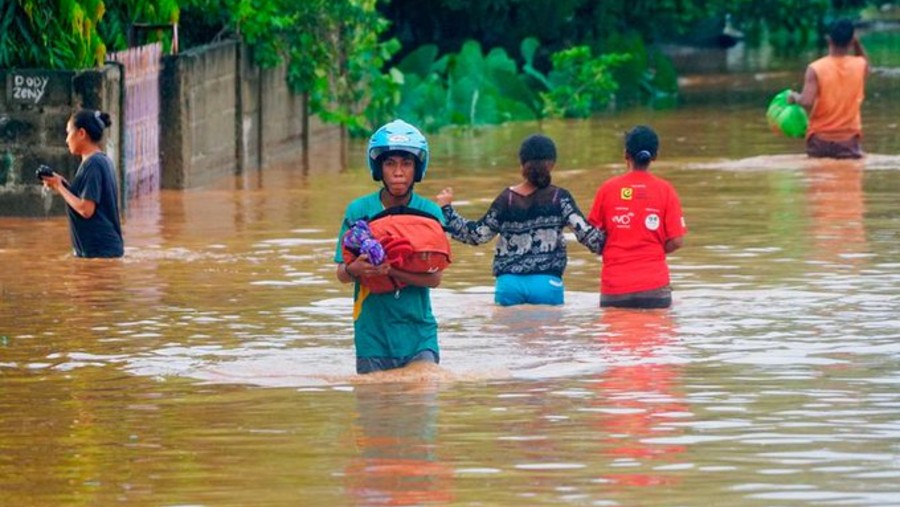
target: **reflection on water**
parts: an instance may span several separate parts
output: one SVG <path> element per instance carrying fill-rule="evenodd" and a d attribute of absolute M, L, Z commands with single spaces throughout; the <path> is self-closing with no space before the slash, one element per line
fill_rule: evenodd
<path fill-rule="evenodd" d="M 113 261 L 72 260 L 65 219 L 0 219 L 0 487 L 4 505 L 454 505 L 891 505 L 897 498 L 900 385 L 900 295 L 900 215 L 895 202 L 900 183 L 895 80 L 874 75 L 864 111 L 868 157 L 860 162 L 815 161 L 802 156 L 802 141 L 777 137 L 765 126 L 763 106 L 771 92 L 789 84 L 789 72 L 739 80 L 735 96 L 707 94 L 701 82 L 678 111 L 635 110 L 586 122 L 548 122 L 540 127 L 557 140 L 561 160 L 553 178 L 587 208 L 599 183 L 622 170 L 622 132 L 636 123 L 652 123 L 663 137 L 658 171 L 678 187 L 691 228 L 685 247 L 670 258 L 676 300 L 670 312 L 599 310 L 599 260 L 578 245 L 571 245 L 565 307 L 497 307 L 492 304 L 491 249 L 455 246 L 453 264 L 432 297 L 441 332 L 443 375 L 424 383 L 355 384 L 350 291 L 334 280 L 331 260 L 339 219 L 348 200 L 376 188 L 364 168 L 362 142 L 352 142 L 342 171 L 322 169 L 313 156 L 306 167 L 281 166 L 209 189 L 161 194 L 130 205 L 125 221 L 126 257 Z M 417 189 L 427 196 L 450 184 L 464 190 L 463 214 L 482 214 L 499 190 L 519 178 L 515 147 L 537 124 L 433 135 L 434 165 Z"/>
<path fill-rule="evenodd" d="M 817 253 L 816 260 L 823 262 L 845 259 L 852 265 L 859 264 L 863 258 L 867 256 L 866 237 L 864 220 L 865 208 L 862 190 L 862 163 L 829 161 L 824 161 L 805 172 L 809 181 L 807 189 L 813 239 L 812 248 Z"/>
<path fill-rule="evenodd" d="M 438 391 L 436 385 L 403 383 L 362 385 L 355 388 L 357 418 L 354 430 L 359 456 L 348 464 L 346 471 L 348 495 L 358 501 L 358 505 L 444 505 L 453 500 L 453 470 L 439 458 L 437 443 Z"/>
<path fill-rule="evenodd" d="M 668 311 L 615 310 L 602 312 L 601 321 L 605 328 L 598 336 L 609 356 L 610 368 L 596 379 L 597 396 L 594 402 L 598 415 L 597 425 L 601 433 L 607 435 L 606 451 L 612 467 L 622 470 L 604 474 L 610 490 L 615 492 L 632 487 L 642 487 L 678 484 L 679 478 L 666 470 L 678 470 L 678 455 L 685 451 L 685 445 L 653 445 L 648 439 L 671 436 L 680 433 L 663 424 L 668 421 L 690 419 L 692 415 L 686 402 L 680 380 L 681 365 L 658 360 L 657 356 L 666 357 L 666 349 L 678 338 L 675 325 Z"/>

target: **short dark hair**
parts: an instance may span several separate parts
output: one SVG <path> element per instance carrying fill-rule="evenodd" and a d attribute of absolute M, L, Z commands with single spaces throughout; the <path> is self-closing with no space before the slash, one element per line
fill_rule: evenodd
<path fill-rule="evenodd" d="M 626 152 L 638 168 L 646 168 L 649 164 L 657 155 L 659 146 L 659 138 L 653 129 L 648 126 L 642 125 L 638 125 L 626 133 L 625 142 L 625 148 Z"/>
<path fill-rule="evenodd" d="M 557 157 L 556 146 L 552 139 L 542 134 L 534 134 L 523 140 L 519 152 L 520 163 L 524 165 L 527 161 L 551 161 L 555 162 Z"/>
<path fill-rule="evenodd" d="M 835 21 L 829 26 L 829 36 L 832 42 L 835 46 L 843 48 L 848 46 L 853 39 L 855 29 L 853 23 L 848 19 L 843 18 Z"/>
<path fill-rule="evenodd" d="M 556 161 L 557 157 L 556 146 L 552 139 L 546 136 L 539 134 L 533 134 L 525 139 L 520 146 L 519 157 L 525 178 L 537 188 L 545 188 L 550 185 L 551 180 L 550 171 Z"/>

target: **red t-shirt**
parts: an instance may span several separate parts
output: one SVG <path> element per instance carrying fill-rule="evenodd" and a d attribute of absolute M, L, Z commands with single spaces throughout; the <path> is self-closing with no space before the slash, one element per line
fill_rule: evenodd
<path fill-rule="evenodd" d="M 602 254 L 601 293 L 615 295 L 658 289 L 668 285 L 670 281 L 664 246 L 667 240 L 685 235 L 686 227 L 679 198 L 674 188 L 670 183 L 643 170 L 633 170 L 623 175 L 608 179 L 598 190 L 588 220 L 593 225 L 607 231 L 607 241 Z"/>

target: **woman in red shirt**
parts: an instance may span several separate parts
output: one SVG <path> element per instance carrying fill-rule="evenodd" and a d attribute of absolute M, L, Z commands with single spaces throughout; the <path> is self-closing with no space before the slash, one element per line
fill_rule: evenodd
<path fill-rule="evenodd" d="M 671 304 L 671 290 L 666 255 L 682 247 L 686 228 L 679 198 L 673 186 L 665 180 L 651 174 L 648 170 L 651 162 L 656 159 L 659 143 L 658 135 L 648 126 L 636 126 L 625 135 L 625 159 L 628 170 L 626 174 L 608 179 L 598 190 L 588 220 L 592 224 L 607 231 L 607 241 L 602 255 L 603 263 L 601 275 L 601 307 L 654 308 L 668 308 Z"/>

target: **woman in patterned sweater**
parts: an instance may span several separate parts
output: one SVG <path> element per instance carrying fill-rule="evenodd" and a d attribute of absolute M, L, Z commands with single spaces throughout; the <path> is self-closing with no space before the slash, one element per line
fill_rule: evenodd
<path fill-rule="evenodd" d="M 592 226 L 584 217 L 572 196 L 566 189 L 552 185 L 550 173 L 556 162 L 556 146 L 549 137 L 537 134 L 524 139 L 519 151 L 523 181 L 517 185 L 504 189 L 481 219 L 476 221 L 464 219 L 452 206 L 453 193 L 451 188 L 445 188 L 436 197 L 446 220 L 446 229 L 455 240 L 472 245 L 484 244 L 499 234 L 493 262 L 493 274 L 497 278 L 495 288 L 495 303 L 504 306 L 523 304 L 540 304 L 559 305 L 564 303 L 564 288 L 562 277 L 568 261 L 562 227 L 567 226 L 573 230 L 578 241 L 597 254 L 601 254 L 606 238 L 605 232 Z"/>

